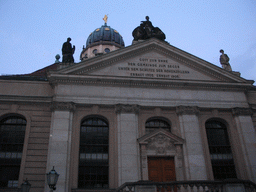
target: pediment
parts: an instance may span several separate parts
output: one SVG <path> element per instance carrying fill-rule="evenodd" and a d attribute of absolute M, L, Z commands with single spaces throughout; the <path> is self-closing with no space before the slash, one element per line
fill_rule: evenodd
<path fill-rule="evenodd" d="M 104 55 L 95 57 L 67 67 L 57 70 L 49 75 L 49 79 L 55 76 L 57 77 L 61 77 L 61 82 L 65 82 L 65 76 L 68 77 L 69 82 L 80 82 L 84 84 L 90 82 L 93 80 L 110 81 L 115 82 L 120 81 L 127 83 L 136 81 L 144 84 L 148 82 L 156 82 L 156 86 L 167 84 L 180 83 L 182 86 L 193 83 L 195 87 L 202 82 L 207 87 L 209 83 L 213 84 L 230 83 L 233 87 L 234 83 L 251 85 L 252 83 L 230 72 L 190 54 L 170 45 L 166 42 L 154 38 L 149 40 L 114 51 Z M 118 85 L 122 85 L 119 82 Z"/>
<path fill-rule="evenodd" d="M 172 133 L 163 129 L 158 129 L 151 133 L 145 135 L 138 139 L 139 144 L 149 145 L 158 146 L 156 145 L 161 145 L 165 143 L 169 144 L 173 145 L 171 146 L 183 144 L 185 142 L 184 139 L 183 139 Z"/>
<path fill-rule="evenodd" d="M 167 42 L 152 38 L 148 40 L 99 56 L 94 57 L 72 65 L 61 63 L 59 64 L 60 69 L 48 73 L 47 78 L 52 85 L 60 84 L 75 84 L 109 86 L 150 87 L 161 88 L 176 88 L 214 89 L 245 90 L 250 89 L 254 81 L 250 81 L 242 78 L 232 72 L 227 71 L 219 67 L 179 49 L 167 43 Z"/>

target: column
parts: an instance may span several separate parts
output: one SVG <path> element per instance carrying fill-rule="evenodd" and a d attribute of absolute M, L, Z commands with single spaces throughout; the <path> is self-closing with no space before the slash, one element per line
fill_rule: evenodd
<path fill-rule="evenodd" d="M 190 180 L 205 180 L 207 179 L 205 158 L 203 151 L 203 145 L 201 136 L 199 123 L 197 114 L 199 112 L 197 107 L 180 106 L 176 108 L 176 112 L 179 117 L 180 126 L 181 130 L 182 138 L 186 139 L 185 140 L 185 145 L 184 143 L 183 147 L 185 170 L 185 177 L 187 177 L 183 179 Z"/>
<path fill-rule="evenodd" d="M 56 187 L 56 192 L 68 192 L 69 184 L 69 177 L 70 159 L 71 141 L 72 127 L 73 111 L 75 107 L 73 103 L 57 102 L 52 103 L 52 113 L 50 133 L 48 152 L 47 163 L 47 167 L 46 171 L 47 173 L 54 167 L 58 174 L 60 174 Z M 45 191 L 46 192 L 50 191 L 46 180 Z"/>
<path fill-rule="evenodd" d="M 119 186 L 126 182 L 134 182 L 139 180 L 140 176 L 139 149 L 139 145 L 137 141 L 138 135 L 138 115 L 139 109 L 137 105 L 124 105 L 119 104 L 116 105 L 117 121 L 117 128 L 118 150 L 118 186 Z"/>
<path fill-rule="evenodd" d="M 242 152 L 241 156 L 243 156 L 245 161 L 246 166 L 245 168 L 248 176 L 251 181 L 256 182 L 256 159 L 255 161 L 256 153 L 255 147 L 256 145 L 256 137 L 254 128 L 251 116 L 252 114 L 252 110 L 248 108 L 236 108 L 232 110 L 235 120 L 236 125 L 238 130 L 238 134 L 241 142 Z"/>

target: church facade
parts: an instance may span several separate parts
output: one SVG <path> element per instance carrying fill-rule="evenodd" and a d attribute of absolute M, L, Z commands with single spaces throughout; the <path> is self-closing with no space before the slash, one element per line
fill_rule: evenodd
<path fill-rule="evenodd" d="M 35 192 L 49 191 L 45 175 L 53 168 L 60 174 L 55 190 L 63 192 L 96 190 L 110 191 L 115 189 L 127 182 L 136 182 L 142 180 L 148 180 L 160 182 L 171 181 L 214 180 L 235 179 L 256 181 L 256 138 L 255 134 L 256 122 L 256 89 L 253 85 L 254 81 L 244 79 L 237 73 L 223 69 L 177 48 L 162 40 L 155 38 L 139 41 L 125 48 L 119 33 L 106 25 L 98 29 L 88 38 L 87 47 L 81 52 L 81 63 L 56 63 L 36 72 L 25 75 L 1 76 L 0 81 L 0 115 L 1 137 L 0 162 L 1 170 L 0 183 L 3 191 L 14 190 L 18 187 L 27 179 L 32 185 L 30 191 Z M 97 33 L 108 34 L 112 39 L 102 39 Z"/>

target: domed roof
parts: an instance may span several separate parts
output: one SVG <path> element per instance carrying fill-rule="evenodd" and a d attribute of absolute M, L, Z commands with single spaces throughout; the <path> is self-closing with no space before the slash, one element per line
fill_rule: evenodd
<path fill-rule="evenodd" d="M 124 42 L 122 36 L 114 29 L 109 26 L 105 23 L 105 25 L 103 25 L 99 28 L 98 28 L 91 33 L 88 38 L 86 44 L 86 48 L 94 46 L 96 44 L 106 42 L 104 43 L 114 44 L 119 46 L 122 47 L 124 46 Z"/>

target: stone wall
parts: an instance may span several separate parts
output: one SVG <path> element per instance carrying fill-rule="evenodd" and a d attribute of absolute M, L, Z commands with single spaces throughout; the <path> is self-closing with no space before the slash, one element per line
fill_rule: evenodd
<path fill-rule="evenodd" d="M 21 115 L 25 117 L 27 122 L 26 128 L 25 139 L 23 149 L 23 153 L 20 172 L 19 187 L 26 178 L 32 185 L 31 192 L 43 192 L 44 188 L 46 169 L 47 157 L 49 137 L 50 123 L 51 117 L 51 113 L 49 105 L 35 104 L 0 104 L 0 117 L 4 115 Z"/>

